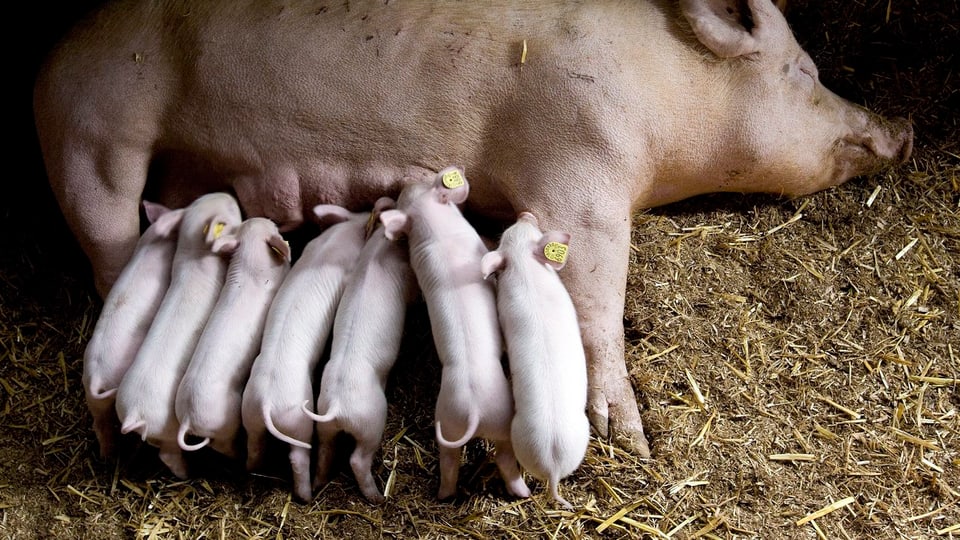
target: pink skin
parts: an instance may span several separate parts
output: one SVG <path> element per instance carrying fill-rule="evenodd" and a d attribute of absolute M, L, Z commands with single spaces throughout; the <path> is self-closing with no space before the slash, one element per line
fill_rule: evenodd
<path fill-rule="evenodd" d="M 223 234 L 229 234 L 241 221 L 240 210 L 235 199 L 224 192 L 204 195 L 188 206 L 182 216 L 175 254 L 173 259 L 170 284 L 140 349 L 118 388 L 116 406 L 122 433 L 138 432 L 142 439 L 159 448 L 159 457 L 175 475 L 181 478 L 187 478 L 187 467 L 177 441 L 178 424 L 174 409 L 176 391 L 224 282 L 228 260 L 213 250 L 214 242 Z"/>
<path fill-rule="evenodd" d="M 426 303 L 438 355 L 443 365 L 440 390 L 436 407 L 436 435 L 439 447 L 441 476 L 438 497 L 442 499 L 455 495 L 462 446 L 475 436 L 495 441 L 498 466 L 510 494 L 526 498 L 530 493 L 520 474 L 510 440 L 510 424 L 513 414 L 513 401 L 509 385 L 501 366 L 502 342 L 497 317 L 493 284 L 484 280 L 479 270 L 481 258 L 488 252 L 479 235 L 461 214 L 457 206 L 466 200 L 469 187 L 460 169 L 450 167 L 440 171 L 433 183 L 413 182 L 406 186 L 399 197 L 397 209 L 383 212 L 380 217 L 387 237 L 391 239 L 404 235 L 408 238 L 410 260 Z M 443 177 L 452 171 L 460 175 L 461 185 L 452 188 L 444 185 Z"/>
<path fill-rule="evenodd" d="M 566 509 L 573 510 L 572 505 L 560 496 L 558 490 L 559 480 L 575 471 L 583 460 L 589 440 L 589 423 L 585 413 L 587 382 L 584 353 L 574 306 L 557 272 L 564 264 L 563 260 L 550 260 L 544 254 L 544 249 L 553 241 L 568 246 L 571 235 L 558 232 L 540 233 L 535 216 L 525 212 L 502 235 L 498 249 L 485 255 L 481 262 L 481 272 L 486 277 L 497 272 L 497 310 L 507 349 L 515 407 L 511 428 L 511 438 L 518 461 L 526 471 L 547 482 L 551 496 Z"/>
<path fill-rule="evenodd" d="M 177 233 L 184 210 L 170 210 L 161 205 L 144 201 L 144 207 L 151 224 L 139 239 L 134 253 L 105 300 L 96 325 L 85 350 L 82 379 L 88 407 L 93 417 L 94 430 L 100 447 L 100 455 L 104 458 L 114 456 L 116 435 L 119 425 L 115 410 L 116 393 L 121 380 L 133 361 L 147 333 L 170 283 L 171 268 L 177 239 Z"/>
<path fill-rule="evenodd" d="M 310 450 L 314 424 L 302 411 L 302 403 L 313 399 L 313 375 L 334 323 L 334 316 L 348 276 L 355 265 L 363 245 L 370 212 L 353 213 L 334 205 L 319 205 L 313 211 L 322 224 L 329 226 L 322 234 L 308 243 L 281 285 L 268 311 L 259 355 L 255 359 L 243 394 L 241 408 L 242 422 L 247 434 L 247 469 L 252 470 L 261 466 L 267 433 L 290 445 L 289 459 L 292 469 L 293 493 L 300 501 L 309 501 L 312 497 L 310 478 Z"/>
<path fill-rule="evenodd" d="M 259 352 L 267 311 L 279 287 L 290 268 L 290 250 L 274 223 L 264 218 L 247 218 L 234 233 L 223 235 L 214 242 L 213 251 L 231 257 L 224 285 L 177 390 L 174 410 L 179 423 L 178 444 L 183 451 L 197 450 L 209 444 L 213 449 L 232 458 L 237 457 L 236 436 L 241 426 L 241 410 L 242 393 L 254 359 Z M 186 439 L 187 433 L 204 439 L 191 445 Z"/>
<path fill-rule="evenodd" d="M 371 232 L 361 252 L 355 269 L 347 284 L 337 310 L 333 330 L 330 358 L 323 370 L 317 402 L 317 415 L 305 407 L 306 414 L 317 422 L 316 431 L 318 436 L 317 467 L 314 482 L 315 489 L 327 483 L 334 452 L 334 439 L 338 432 L 344 431 L 355 439 L 356 445 L 349 462 L 360 488 L 367 500 L 376 505 L 386 500 L 377 487 L 371 471 L 374 456 L 379 450 L 387 415 L 387 403 L 384 391 L 389 373 L 395 363 L 401 342 L 407 305 L 417 294 L 416 280 L 409 263 L 406 246 L 402 243 L 389 241 L 379 229 Z M 385 198 L 378 201 L 375 213 L 393 207 L 393 199 Z"/>
<path fill-rule="evenodd" d="M 570 231 L 577 256 L 562 274 L 580 319 L 588 367 L 590 420 L 602 437 L 612 433 L 642 456 L 650 454 L 624 360 L 622 321 L 632 212 L 709 191 L 764 192 L 793 196 L 814 192 L 906 160 L 912 146 L 912 129 L 905 119 L 886 120 L 835 96 L 818 81 L 815 68 L 770 0 L 749 0 L 749 18 L 735 0 L 635 1 L 603 0 L 575 3 L 558 0 L 395 3 L 367 0 L 334 5 L 320 14 L 305 3 L 281 9 L 256 1 L 212 0 L 183 8 L 147 2 L 109 3 L 92 23 L 77 27 L 53 53 L 38 77 L 35 93 L 36 125 L 50 181 L 67 221 L 91 261 L 98 288 L 105 296 L 133 251 L 139 232 L 137 209 L 149 171 L 163 172 L 153 187 L 172 208 L 206 191 L 233 189 L 247 215 L 269 217 L 286 229 L 296 227 L 316 203 L 336 203 L 354 209 L 370 207 L 379 196 L 398 194 L 402 178 L 454 162 L 462 164 L 473 178 L 469 212 L 504 224 L 523 209 L 536 213 L 544 228 Z M 522 43 L 529 51 L 521 64 Z"/>

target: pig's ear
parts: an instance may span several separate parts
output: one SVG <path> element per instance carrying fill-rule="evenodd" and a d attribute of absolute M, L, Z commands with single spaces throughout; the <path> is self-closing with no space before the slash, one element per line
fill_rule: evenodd
<path fill-rule="evenodd" d="M 267 239 L 267 243 L 271 250 L 284 262 L 290 262 L 291 258 L 291 253 L 289 243 L 283 239 L 283 237 L 279 234 L 273 234 Z"/>
<path fill-rule="evenodd" d="M 445 204 L 449 202 L 458 205 L 463 203 L 467 199 L 469 192 L 469 185 L 465 177 L 463 170 L 457 167 L 447 167 L 439 172 L 436 181 L 435 188 L 441 203 Z"/>
<path fill-rule="evenodd" d="M 152 220 L 151 227 L 159 237 L 166 238 L 174 234 L 178 231 L 184 213 L 184 209 L 168 210 Z"/>
<path fill-rule="evenodd" d="M 549 231 L 543 235 L 538 243 L 534 255 L 537 260 L 552 267 L 558 271 L 563 268 L 566 262 L 570 237 L 568 233 L 556 231 Z"/>
<path fill-rule="evenodd" d="M 381 197 L 375 202 L 374 207 L 374 213 L 380 213 L 387 210 L 392 209 L 396 207 L 396 201 L 389 197 Z"/>
<path fill-rule="evenodd" d="M 346 221 L 354 214 L 341 206 L 329 204 L 322 204 L 314 207 L 313 210 L 315 216 L 321 225 L 328 226 Z"/>
<path fill-rule="evenodd" d="M 232 255 L 236 250 L 239 245 L 239 241 L 238 237 L 232 234 L 224 234 L 213 240 L 211 244 L 211 252 L 222 255 Z"/>
<path fill-rule="evenodd" d="M 385 236 L 390 240 L 395 240 L 409 231 L 409 218 L 407 214 L 401 210 L 391 209 L 380 213 L 379 218 L 384 227 Z"/>
<path fill-rule="evenodd" d="M 771 19 L 771 12 L 782 19 L 782 15 L 776 9 L 770 0 L 748 0 L 749 13 L 741 13 L 742 2 L 735 0 L 680 0 L 680 9 L 699 41 L 719 57 L 726 58 L 754 55 L 762 50 L 762 35 Z"/>
<path fill-rule="evenodd" d="M 155 222 L 163 215 L 171 211 L 164 205 L 146 200 L 144 200 L 142 204 L 147 218 L 151 224 Z"/>
<path fill-rule="evenodd" d="M 488 252 L 481 258 L 481 272 L 484 279 L 487 279 L 490 275 L 503 269 L 505 265 L 505 260 L 502 253 L 498 250 Z"/>

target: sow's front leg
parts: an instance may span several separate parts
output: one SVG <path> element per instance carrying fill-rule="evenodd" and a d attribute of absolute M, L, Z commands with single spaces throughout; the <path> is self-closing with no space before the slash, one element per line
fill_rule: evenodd
<path fill-rule="evenodd" d="M 631 225 L 629 208 L 625 207 L 620 213 L 607 208 L 602 217 L 591 211 L 571 214 L 562 210 L 556 215 L 537 215 L 546 228 L 564 228 L 571 232 L 571 243 L 566 267 L 560 273 L 577 310 L 587 362 L 588 388 L 588 416 L 596 431 L 603 437 L 611 435 L 620 443 L 642 457 L 650 457 L 649 445 L 645 436 L 635 396 L 625 364 L 623 315 L 628 268 Z"/>

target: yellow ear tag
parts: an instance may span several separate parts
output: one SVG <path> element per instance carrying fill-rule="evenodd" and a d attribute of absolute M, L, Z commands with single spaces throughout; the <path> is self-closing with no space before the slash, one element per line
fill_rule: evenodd
<path fill-rule="evenodd" d="M 275 246 L 271 245 L 270 247 L 273 252 L 279 257 L 283 260 L 285 260 L 286 256 Z M 285 245 L 286 243 L 289 248 L 289 243 L 285 241 Z"/>
<path fill-rule="evenodd" d="M 446 188 L 450 189 L 454 189 L 463 186 L 465 182 L 464 178 L 458 170 L 452 170 L 443 174 L 442 179 L 442 183 Z"/>
<path fill-rule="evenodd" d="M 218 239 L 221 235 L 225 227 L 225 223 L 221 222 L 219 222 L 214 225 L 213 233 L 214 239 Z"/>
<path fill-rule="evenodd" d="M 378 212 L 372 210 L 366 223 L 365 228 L 365 238 L 369 239 L 376 225 L 376 222 L 378 218 Z"/>
<path fill-rule="evenodd" d="M 543 255 L 549 260 L 559 264 L 564 264 L 567 257 L 568 249 L 568 245 L 558 242 L 549 242 L 544 246 Z"/>

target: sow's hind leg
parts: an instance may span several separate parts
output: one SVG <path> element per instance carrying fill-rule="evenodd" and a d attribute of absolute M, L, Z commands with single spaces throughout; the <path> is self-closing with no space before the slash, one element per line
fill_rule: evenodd
<path fill-rule="evenodd" d="M 132 254 L 140 233 L 139 207 L 149 164 L 149 157 L 145 152 L 121 149 L 95 149 L 76 145 L 46 154 L 47 168 L 51 186 L 68 225 L 90 261 L 97 290 L 101 297 L 105 297 Z"/>

